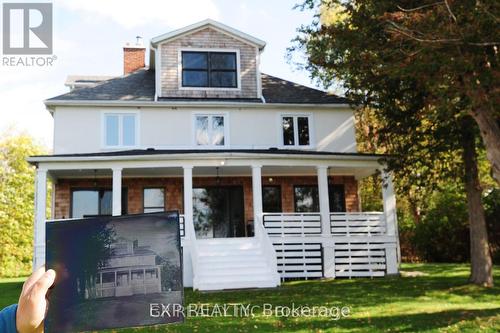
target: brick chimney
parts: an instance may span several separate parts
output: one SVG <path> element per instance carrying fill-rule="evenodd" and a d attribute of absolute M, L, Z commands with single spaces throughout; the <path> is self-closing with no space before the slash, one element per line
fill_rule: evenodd
<path fill-rule="evenodd" d="M 141 68 L 145 68 L 145 53 L 146 49 L 142 42 L 142 37 L 136 36 L 137 40 L 135 44 L 133 43 L 126 43 L 123 48 L 124 54 L 124 74 L 128 74 Z"/>

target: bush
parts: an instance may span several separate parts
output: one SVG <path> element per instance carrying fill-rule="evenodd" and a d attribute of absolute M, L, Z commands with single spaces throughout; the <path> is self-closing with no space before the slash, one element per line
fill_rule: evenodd
<path fill-rule="evenodd" d="M 426 261 L 433 262 L 464 262 L 469 260 L 470 256 L 470 247 L 468 219 L 466 200 L 463 192 L 451 186 L 433 194 L 430 199 L 429 207 L 422 220 L 415 226 L 413 242 L 420 257 Z"/>

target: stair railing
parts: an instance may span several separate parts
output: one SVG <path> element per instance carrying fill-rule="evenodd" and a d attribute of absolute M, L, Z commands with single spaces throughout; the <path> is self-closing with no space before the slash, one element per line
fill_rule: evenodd
<path fill-rule="evenodd" d="M 263 247 L 264 255 L 272 271 L 278 274 L 277 255 L 274 246 L 263 225 L 262 220 L 262 216 L 256 216 L 254 220 L 254 228 L 257 229 L 255 234 L 258 238 L 258 240 L 262 247 Z M 279 279 L 277 282 L 279 283 Z"/>

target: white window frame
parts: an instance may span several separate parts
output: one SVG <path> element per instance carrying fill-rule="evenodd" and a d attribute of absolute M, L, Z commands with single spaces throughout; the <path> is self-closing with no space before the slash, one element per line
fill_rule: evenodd
<path fill-rule="evenodd" d="M 238 49 L 211 48 L 178 48 L 178 71 L 177 75 L 178 79 L 178 90 L 195 90 L 230 91 L 241 91 L 241 80 L 240 57 L 240 50 Z M 237 88 L 215 87 L 184 87 L 182 84 L 182 52 L 226 52 L 224 53 L 232 52 L 236 53 L 236 64 L 237 84 Z"/>
<path fill-rule="evenodd" d="M 229 113 L 225 112 L 208 113 L 204 113 L 194 112 L 192 115 L 192 146 L 196 149 L 208 149 L 206 148 L 215 149 L 222 149 L 230 147 L 229 140 Z M 222 116 L 224 119 L 224 145 L 213 145 L 215 144 L 199 145 L 197 144 L 196 133 L 196 118 L 199 116 L 205 116 L 209 117 L 209 121 L 208 134 L 210 140 L 212 131 L 210 124 L 211 124 L 210 119 L 215 116 Z"/>
<path fill-rule="evenodd" d="M 137 111 L 101 111 L 101 145 L 103 149 L 125 149 L 138 148 L 140 145 L 139 141 L 140 135 L 139 131 L 140 127 L 140 113 Z M 123 115 L 135 115 L 135 135 L 134 139 L 135 143 L 134 145 L 123 145 Z M 119 116 L 118 127 L 118 145 L 107 145 L 106 134 L 106 116 L 111 115 Z"/>
<path fill-rule="evenodd" d="M 313 124 L 314 124 L 313 113 L 280 113 L 278 119 L 279 126 L 278 128 L 279 144 L 282 149 L 299 148 L 311 149 L 315 147 L 315 141 L 314 128 Z M 294 133 L 294 145 L 285 145 L 283 138 L 283 117 L 293 117 Z M 299 117 L 304 117 L 308 118 L 309 132 L 309 145 L 299 145 L 299 141 L 298 120 Z"/>

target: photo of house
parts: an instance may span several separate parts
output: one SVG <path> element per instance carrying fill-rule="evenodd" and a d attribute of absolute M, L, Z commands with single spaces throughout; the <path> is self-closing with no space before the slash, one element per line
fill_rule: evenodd
<path fill-rule="evenodd" d="M 45 323 L 46 332 L 68 332 L 170 323 L 183 321 L 183 314 L 173 312 L 161 317 L 152 317 L 150 304 L 162 304 L 170 306 L 183 304 L 182 266 L 178 216 L 178 212 L 157 212 L 114 217 L 103 216 L 47 222 L 46 245 L 47 243 L 46 266 L 57 271 L 58 280 L 49 297 L 50 306 Z"/>
<path fill-rule="evenodd" d="M 176 210 L 180 212 L 180 222 L 184 285 L 200 290 L 277 287 L 286 279 L 377 277 L 397 274 L 400 260 L 395 198 L 391 175 L 380 160 L 384 156 L 357 152 L 354 111 L 345 98 L 262 73 L 259 66 L 266 44 L 263 40 L 216 21 L 208 19 L 153 38 L 145 46 L 141 38 L 123 47 L 123 75 L 118 77 L 70 76 L 67 81 L 68 93 L 45 100 L 46 107 L 54 119 L 54 154 L 29 157 L 29 162 L 36 167 L 35 267 L 44 263 L 47 179 L 53 184 L 51 220 L 142 213 Z M 141 268 L 133 262 L 136 255 L 149 253 L 142 242 L 134 245 L 135 237 L 122 244 L 124 254 L 109 267 L 103 267 L 95 283 L 96 297 L 116 296 L 149 292 L 160 277 L 151 261 L 141 258 Z M 379 172 L 382 176 L 381 188 L 384 211 L 361 212 L 358 182 Z"/>
<path fill-rule="evenodd" d="M 110 297 L 129 296 L 137 294 L 142 294 L 157 293 L 161 292 L 161 266 L 156 264 L 155 260 L 157 254 L 151 250 L 149 246 L 138 246 L 136 241 L 130 241 L 123 239 L 112 247 L 112 255 L 108 260 L 105 266 L 98 270 L 95 284 L 96 292 L 96 297 Z M 86 292 L 86 297 L 90 298 L 91 293 L 89 289 Z"/>

